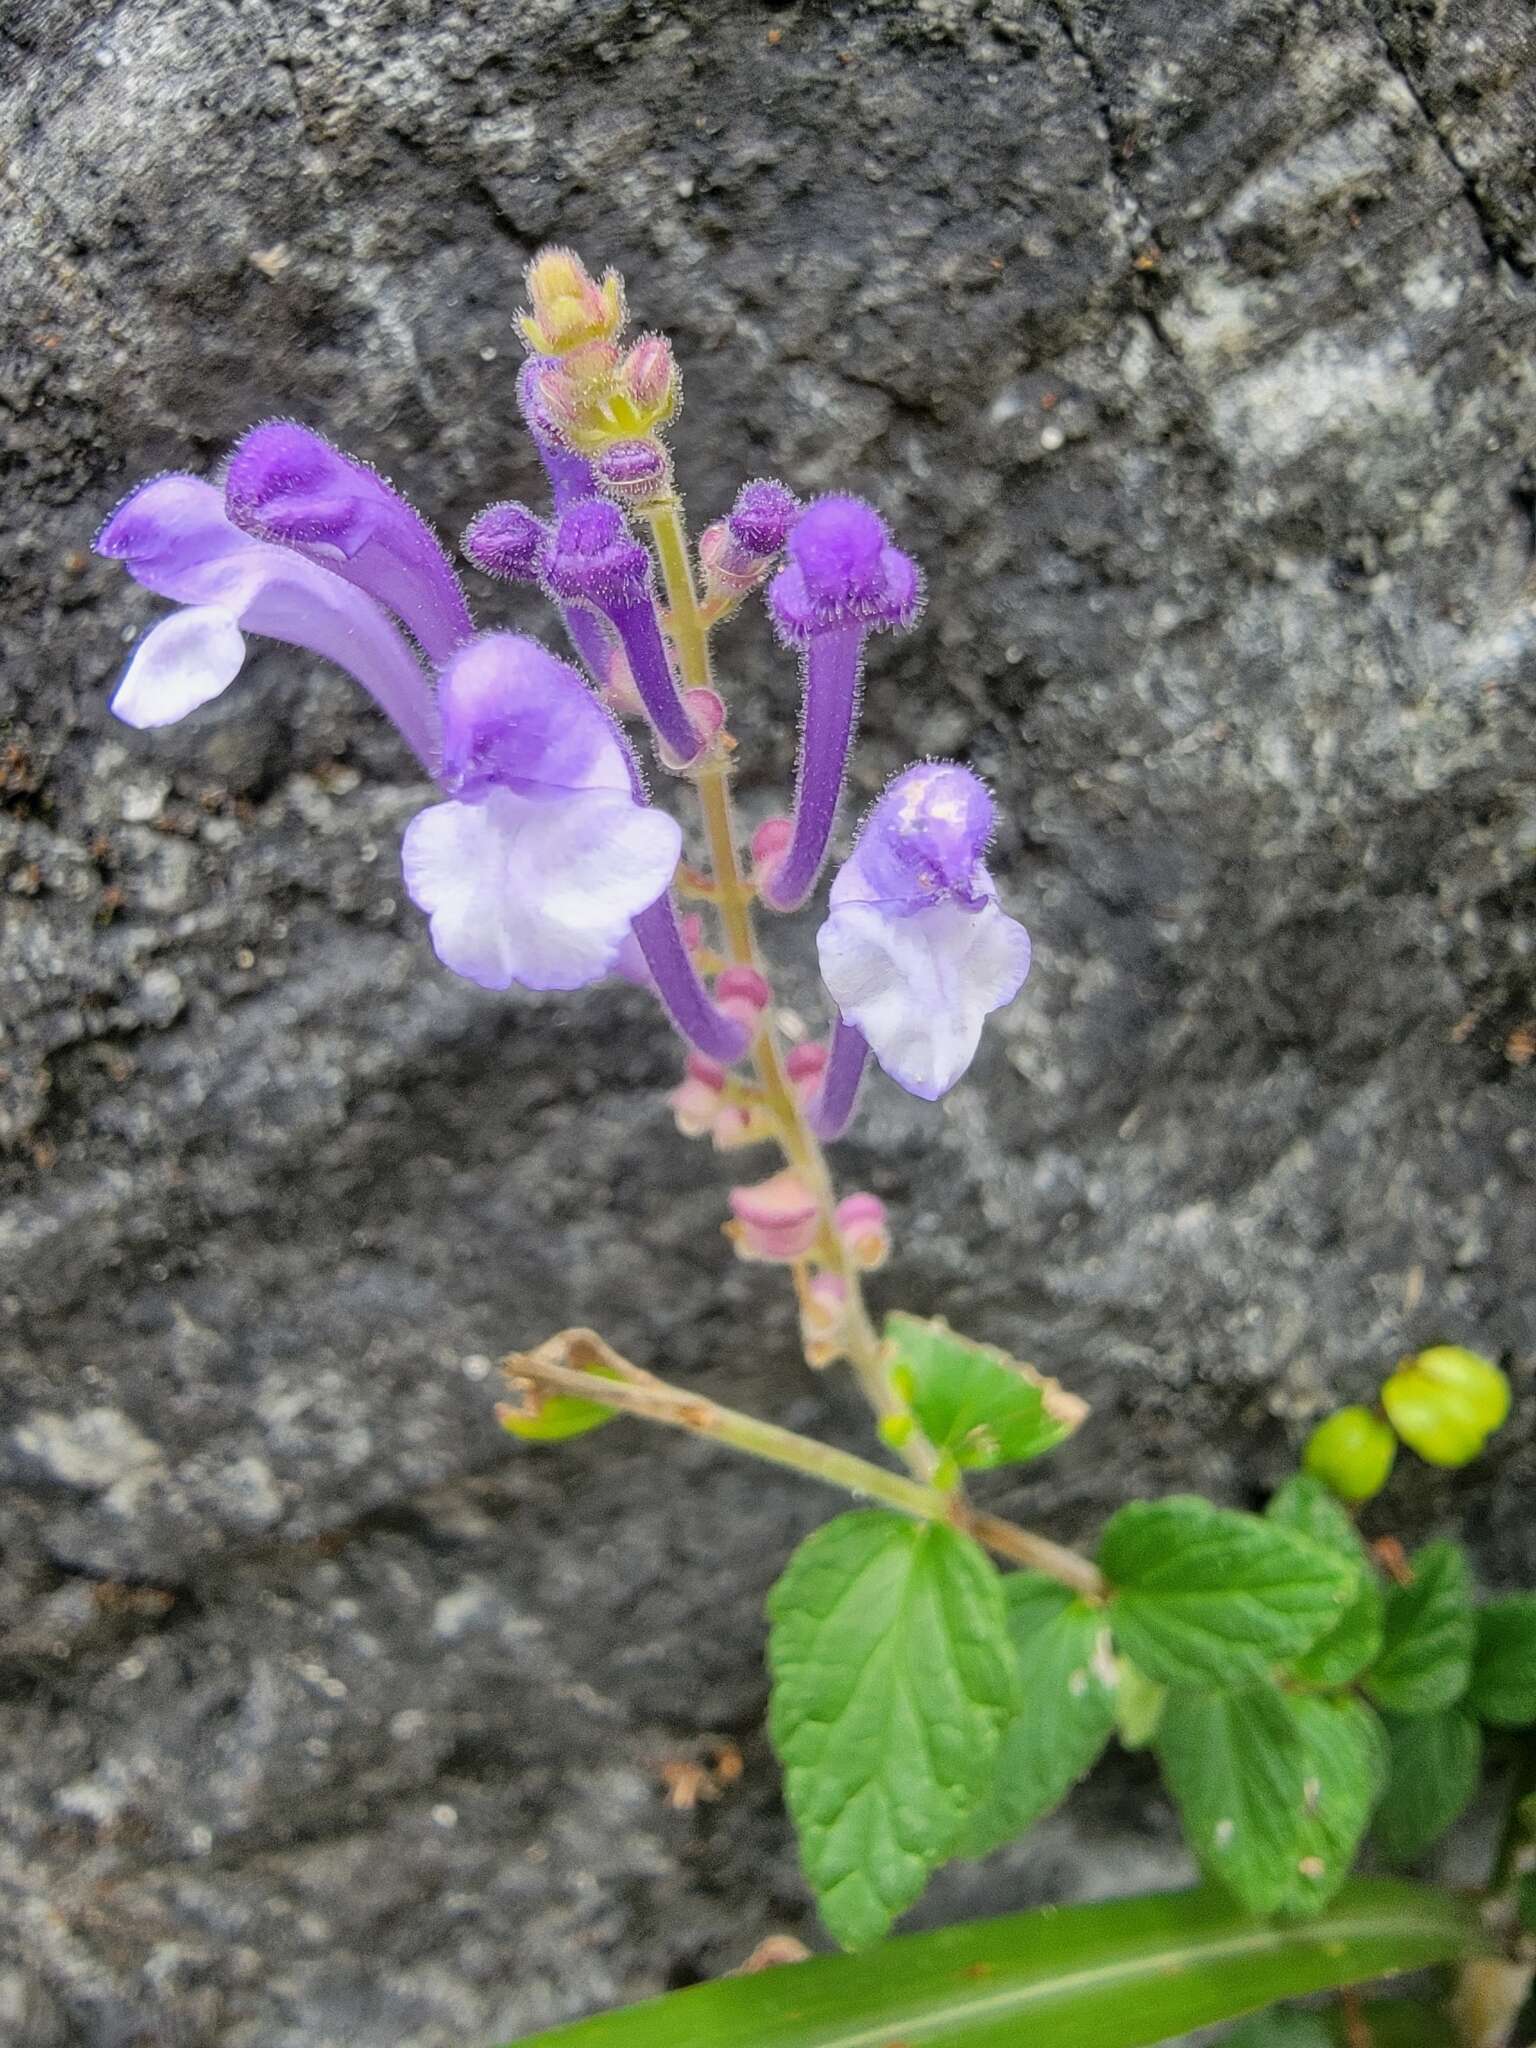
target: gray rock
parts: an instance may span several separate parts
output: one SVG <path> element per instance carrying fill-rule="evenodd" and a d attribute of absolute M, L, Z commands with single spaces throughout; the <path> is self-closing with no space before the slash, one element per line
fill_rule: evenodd
<path fill-rule="evenodd" d="M 1083 1540 L 1125 1494 L 1197 1486 L 1243 1502 L 1282 1472 L 1311 1415 L 1440 1334 L 1499 1353 L 1533 1396 L 1531 957 L 1535 747 L 1533 43 L 1508 0 L 1403 11 L 1385 2 L 935 0 L 816 9 L 647 0 L 351 1 L 25 0 L 0 25 L 6 284 L 0 387 L 7 569 L 0 609 L 0 1664 L 0 2021 L 21 2047 L 464 2048 L 729 1967 L 768 1929 L 811 1930 L 761 1726 L 761 1593 L 828 1500 L 690 1445 L 619 1428 L 560 1453 L 517 1450 L 492 1425 L 490 1358 L 574 1320 L 736 1403 L 862 1441 L 848 1387 L 804 1381 L 782 1287 L 728 1260 L 717 1229 L 726 1177 L 674 1134 L 661 1101 L 676 1055 L 639 995 L 497 1001 L 438 972 L 397 877 L 397 834 L 423 794 L 404 752 L 341 678 L 278 650 L 197 719 L 157 736 L 114 728 L 104 698 L 125 646 L 157 607 L 85 551 L 115 497 L 156 467 L 210 467 L 239 428 L 273 410 L 310 420 L 387 470 L 452 533 L 483 502 L 537 489 L 510 404 L 520 266 L 552 234 L 626 269 L 638 315 L 677 337 L 690 394 L 677 445 L 701 517 L 751 473 L 872 491 L 932 576 L 924 627 L 871 661 L 861 791 L 920 749 L 962 749 L 1004 800 L 999 872 L 1037 937 L 1037 971 L 965 1086 L 935 1111 L 876 1087 L 844 1171 L 891 1203 L 899 1251 L 878 1292 L 1035 1357 L 1097 1404 L 1085 1435 L 999 1503 Z M 1184 1867 L 1151 1775 L 1130 1766 L 1098 1780 L 1027 1849 L 939 1881 L 926 1920 L 1169 1880 Z M 1529 1423 L 1467 1475 L 1407 1478 L 1398 1526 L 1465 1527 L 1492 1582 L 1536 1573 Z M 752 621 L 728 643 L 749 813 L 780 804 L 791 765 L 794 677 Z M 719 1803 L 669 1810 L 662 1769 L 735 1741 L 746 1772 Z M 483 620 L 535 626 L 533 606 L 479 584 Z M 804 932 L 789 940 L 789 998 L 811 1002 Z"/>

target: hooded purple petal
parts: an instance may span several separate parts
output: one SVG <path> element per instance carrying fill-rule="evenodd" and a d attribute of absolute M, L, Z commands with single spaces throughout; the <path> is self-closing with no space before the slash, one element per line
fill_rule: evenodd
<path fill-rule="evenodd" d="M 116 714 L 137 727 L 171 723 L 227 688 L 243 661 L 243 634 L 258 634 L 309 650 L 341 666 L 370 692 L 426 766 L 434 766 L 438 741 L 437 716 L 427 678 L 413 653 L 379 605 L 334 575 L 297 555 L 253 539 L 229 523 L 219 490 L 188 475 L 165 475 L 140 486 L 117 508 L 96 539 L 96 552 L 122 563 L 140 585 L 190 608 L 157 623 L 134 650 L 112 702 Z"/>
<path fill-rule="evenodd" d="M 464 648 L 446 667 L 440 681 L 445 782 L 455 799 L 420 813 L 407 828 L 403 853 L 406 890 L 430 918 L 433 946 L 446 966 L 487 988 L 575 989 L 608 974 L 620 960 L 633 919 L 665 894 L 681 852 L 681 832 L 674 819 L 638 800 L 623 740 L 612 721 L 576 673 L 533 641 L 510 635 L 489 635 Z"/>
<path fill-rule="evenodd" d="M 256 538 L 292 549 L 306 559 L 328 569 L 396 612 L 433 662 L 440 664 L 473 633 L 473 623 L 451 562 L 425 521 L 380 475 L 302 426 L 278 419 L 252 429 L 233 449 L 226 478 L 226 506 L 233 523 Z"/>

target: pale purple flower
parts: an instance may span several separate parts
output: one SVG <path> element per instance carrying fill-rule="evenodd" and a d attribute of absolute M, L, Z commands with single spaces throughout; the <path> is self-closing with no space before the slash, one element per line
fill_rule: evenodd
<path fill-rule="evenodd" d="M 612 972 L 634 919 L 666 893 L 681 852 L 681 832 L 674 819 L 639 799 L 622 736 L 578 675 L 531 639 L 492 633 L 461 649 L 442 670 L 438 696 L 443 725 L 442 781 L 450 799 L 421 812 L 406 828 L 403 855 L 407 893 L 429 917 L 433 946 L 445 966 L 486 988 L 574 989 Z"/>
<path fill-rule="evenodd" d="M 256 634 L 306 649 L 342 667 L 366 688 L 398 728 L 424 765 L 435 766 L 439 727 L 428 677 L 381 605 L 332 573 L 289 551 L 252 538 L 229 522 L 219 490 L 189 475 L 167 474 L 140 485 L 111 515 L 94 543 L 97 553 L 120 562 L 140 585 L 185 607 L 163 618 L 140 639 L 115 690 L 111 708 L 122 721 L 139 728 L 172 724 L 225 690 L 244 664 L 246 634 Z"/>
<path fill-rule="evenodd" d="M 787 540 L 788 561 L 769 587 L 766 598 L 779 638 L 803 650 L 803 704 L 792 830 L 785 851 L 758 875 L 764 901 L 781 912 L 796 909 L 810 896 L 826 858 L 855 728 L 863 639 L 874 630 L 910 626 L 920 608 L 922 584 L 914 562 L 891 544 L 885 524 L 873 507 L 854 497 L 831 496 L 812 502 L 790 527 Z"/>
<path fill-rule="evenodd" d="M 830 914 L 818 933 L 818 951 L 824 980 L 845 1022 L 863 1036 L 880 1066 L 909 1093 L 933 1101 L 954 1085 L 974 1058 L 985 1016 L 1013 999 L 1029 971 L 1031 945 L 1023 926 L 1003 913 L 983 857 L 992 827 L 992 802 L 978 778 L 956 763 L 927 761 L 906 769 L 889 784 L 865 820 L 854 850 L 830 888 Z"/>
<path fill-rule="evenodd" d="M 226 508 L 233 523 L 258 539 L 283 546 L 336 575 L 394 611 L 435 664 L 441 664 L 473 634 L 473 622 L 451 561 L 425 521 L 378 473 L 293 421 L 273 420 L 251 429 L 232 450 L 226 478 Z"/>

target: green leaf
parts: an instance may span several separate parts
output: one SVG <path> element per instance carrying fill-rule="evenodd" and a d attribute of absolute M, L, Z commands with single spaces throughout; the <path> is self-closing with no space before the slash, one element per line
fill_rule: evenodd
<path fill-rule="evenodd" d="M 1311 1538 L 1252 1515 L 1216 1507 L 1195 1497 L 1177 1496 L 1157 1502 L 1132 1502 L 1112 1519 L 1101 1542 L 1098 1561 L 1115 1590 L 1111 1616 L 1117 1643 L 1150 1677 L 1172 1685 L 1240 1687 L 1262 1676 L 1274 1663 L 1308 1648 L 1336 1625 L 1359 1588 L 1360 1570 Z"/>
<path fill-rule="evenodd" d="M 1355 1523 L 1329 1487 L 1306 1473 L 1293 1477 L 1272 1497 L 1265 1512 L 1268 1519 L 1320 1543 L 1360 1570 L 1359 1589 L 1334 1628 L 1290 1661 L 1289 1670 L 1304 1683 L 1323 1686 L 1347 1685 L 1378 1656 L 1382 1641 L 1384 1598 L 1380 1581 L 1365 1555 Z"/>
<path fill-rule="evenodd" d="M 1410 1559 L 1414 1578 L 1409 1586 L 1392 1585 L 1386 1594 L 1382 1651 L 1365 1679 L 1366 1689 L 1379 1706 L 1396 1715 L 1430 1714 L 1451 1706 L 1466 1692 L 1470 1679 L 1475 1630 L 1471 1578 L 1464 1551 L 1452 1542 L 1437 1542 L 1425 1546 Z"/>
<path fill-rule="evenodd" d="M 1120 1656 L 1116 1659 L 1118 1683 L 1115 1695 L 1116 1731 L 1121 1747 L 1134 1752 L 1149 1748 L 1155 1737 L 1168 1699 L 1168 1688 L 1149 1678 L 1127 1658 Z"/>
<path fill-rule="evenodd" d="M 1476 1719 L 1458 1706 L 1435 1714 L 1385 1717 L 1389 1748 L 1389 1772 L 1386 1790 L 1375 1817 L 1372 1834 L 1386 1856 L 1394 1862 L 1410 1863 L 1424 1853 L 1467 1807 L 1477 1790 L 1482 1758 L 1482 1735 Z"/>
<path fill-rule="evenodd" d="M 1425 1967 L 1487 1952 L 1488 1943 L 1473 1908 L 1443 1892 L 1390 1880 L 1354 1880 L 1319 1918 L 1298 1927 L 1250 1917 L 1216 1889 L 1055 1908 L 897 1938 L 866 1955 L 825 1957 L 752 1975 L 725 1978 L 536 2036 L 520 2048 L 826 2048 L 1017 2048 L 1140 2048 L 1292 1998 L 1397 1971 Z"/>
<path fill-rule="evenodd" d="M 521 1403 L 498 1404 L 497 1419 L 508 1433 L 526 1442 L 562 1442 L 587 1433 L 614 1419 L 618 1411 L 601 1403 L 575 1396 L 551 1394 L 525 1381 Z M 613 1369 L 596 1362 L 585 1368 L 591 1378 L 617 1380 L 622 1376 Z"/>
<path fill-rule="evenodd" d="M 942 1524 L 917 1524 L 887 1511 L 856 1511 L 833 1520 L 801 1544 L 770 1596 L 771 1737 L 784 1766 L 786 1799 L 799 1834 L 804 1866 L 829 1931 L 846 1947 L 878 1940 L 894 1916 L 918 1898 L 930 1871 L 947 1857 L 989 1783 L 1000 1738 L 1015 1704 L 1015 1669 L 998 1574 L 975 1542 Z"/>
<path fill-rule="evenodd" d="M 1030 1460 L 1063 1441 L 1086 1417 L 1086 1404 L 1002 1351 L 958 1337 L 942 1319 L 926 1320 L 895 1312 L 886 1320 L 885 1337 L 893 1383 L 931 1442 L 964 1469 L 986 1469 Z"/>
<path fill-rule="evenodd" d="M 1484 1721 L 1505 1728 L 1522 1727 L 1536 1721 L 1536 1593 L 1511 1595 L 1488 1603 L 1476 1612 L 1473 1669 L 1467 1705 Z"/>
<path fill-rule="evenodd" d="M 1386 1776 L 1386 1742 L 1375 1714 L 1355 1699 L 1285 1695 L 1271 1684 L 1232 1694 L 1173 1693 L 1155 1746 L 1195 1855 L 1208 1874 L 1227 1884 L 1251 1910 L 1315 1913 L 1343 1884 Z"/>
<path fill-rule="evenodd" d="M 1172 1692 L 1155 1743 L 1156 1754 L 1194 1854 L 1206 1874 L 1224 1884 L 1253 1912 L 1273 1912 L 1294 1900 L 1297 1884 L 1298 1843 L 1304 1803 L 1305 1761 L 1300 1731 L 1284 1696 L 1270 1683 L 1224 1694 Z"/>
<path fill-rule="evenodd" d="M 1287 1704 L 1301 1736 L 1303 1755 L 1303 1797 L 1295 1863 L 1297 1889 L 1289 1903 L 1300 1911 L 1316 1911 L 1346 1880 L 1373 1812 L 1385 1789 L 1388 1771 L 1388 1744 L 1381 1721 L 1364 1702 L 1352 1697 L 1290 1696 Z"/>
<path fill-rule="evenodd" d="M 1105 1617 L 1053 1581 L 1022 1570 L 1005 1576 L 1002 1582 L 1008 1628 L 1018 1662 L 1019 1706 L 1002 1739 L 990 1790 L 960 1838 L 958 1854 L 978 1857 L 1028 1829 L 1066 1795 L 1094 1764 L 1115 1725 L 1116 1674 Z"/>

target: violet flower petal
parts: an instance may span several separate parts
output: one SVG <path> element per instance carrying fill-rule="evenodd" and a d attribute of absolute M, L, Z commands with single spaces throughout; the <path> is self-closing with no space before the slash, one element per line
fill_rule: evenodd
<path fill-rule="evenodd" d="M 450 559 L 424 520 L 379 474 L 297 423 L 275 419 L 250 430 L 232 451 L 226 478 L 226 508 L 234 524 L 257 538 L 287 548 L 331 571 L 397 613 L 433 662 L 440 664 L 473 634 L 473 621 Z"/>
<path fill-rule="evenodd" d="M 139 585 L 192 609 L 158 622 L 135 648 L 111 704 L 124 721 L 140 727 L 169 724 L 220 693 L 239 671 L 245 633 L 264 635 L 319 655 L 351 673 L 390 717 L 424 765 L 434 767 L 438 748 L 438 720 L 429 682 L 414 654 L 383 610 L 363 593 L 302 557 L 253 539 L 229 523 L 219 490 L 189 475 L 165 475 L 141 485 L 113 513 L 94 542 L 97 553 L 121 562 Z"/>
<path fill-rule="evenodd" d="M 538 376 L 553 358 L 531 357 L 524 363 L 518 377 L 518 403 L 551 487 L 554 511 L 557 519 L 573 504 L 599 494 L 593 467 L 584 457 L 563 446 L 538 394 Z M 612 639 L 608 625 L 582 604 L 562 603 L 558 607 L 573 649 L 599 688 L 607 688 L 610 675 Z"/>
<path fill-rule="evenodd" d="M 632 755 L 615 720 L 593 696 L 575 670 L 530 637 L 488 633 L 461 650 L 443 671 L 438 694 L 442 728 L 442 784 L 449 794 L 472 802 L 494 788 L 508 788 L 535 799 L 591 790 L 629 794 L 636 803 L 645 801 L 644 784 L 637 781 Z"/>
<path fill-rule="evenodd" d="M 907 1091 L 926 1100 L 936 1100 L 960 1079 L 976 1053 L 985 1016 L 1013 999 L 1029 971 L 1030 943 L 1026 931 L 993 901 L 974 911 L 945 900 L 911 912 L 868 901 L 849 903 L 834 910 L 817 935 L 823 979 L 844 1018 L 861 1032 L 881 1067 Z"/>
<path fill-rule="evenodd" d="M 842 1136 L 851 1122 L 870 1051 L 868 1043 L 859 1029 L 839 1013 L 835 1024 L 827 1063 L 820 1086 L 809 1110 L 809 1121 L 817 1137 L 830 1142 Z"/>
<path fill-rule="evenodd" d="M 429 917 L 433 947 L 445 966 L 486 988 L 574 989 L 598 980 L 613 969 L 632 920 L 665 892 L 681 852 L 681 829 L 665 812 L 635 804 L 628 794 L 592 788 L 538 798 L 495 787 L 474 802 L 451 800 L 419 813 L 406 828 L 403 849 L 404 882 L 412 899 Z"/>

